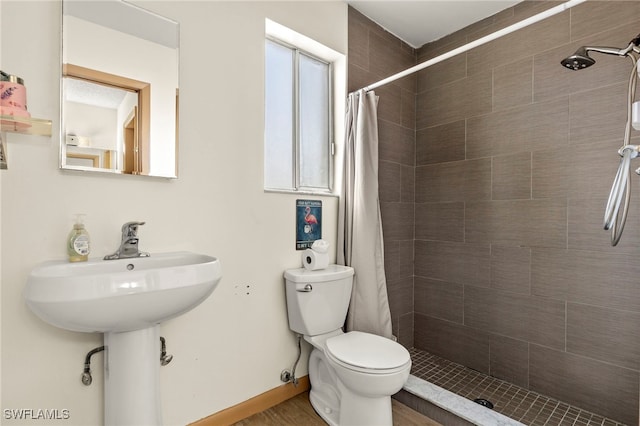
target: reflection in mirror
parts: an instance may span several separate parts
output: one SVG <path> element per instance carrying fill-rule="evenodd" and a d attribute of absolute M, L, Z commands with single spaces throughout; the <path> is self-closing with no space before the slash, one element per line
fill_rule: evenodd
<path fill-rule="evenodd" d="M 65 63 L 63 67 L 63 107 L 67 164 L 81 165 L 88 167 L 98 167 L 130 174 L 148 174 L 150 154 L 149 149 L 149 137 L 150 85 L 151 84 Z M 85 162 L 81 164 L 77 161 L 79 155 L 97 149 L 103 151 L 103 161 L 90 165 Z"/>
<path fill-rule="evenodd" d="M 60 155 L 62 168 L 80 170 L 168 177 L 177 177 L 178 83 L 178 23 L 119 0 L 97 1 L 63 0 L 62 113 Z"/>

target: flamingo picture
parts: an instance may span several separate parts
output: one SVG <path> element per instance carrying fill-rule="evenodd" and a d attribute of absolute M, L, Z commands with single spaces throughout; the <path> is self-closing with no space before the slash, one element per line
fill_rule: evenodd
<path fill-rule="evenodd" d="M 318 200 L 296 200 L 296 250 L 303 250 L 311 247 L 314 241 L 322 238 L 322 201 Z"/>
<path fill-rule="evenodd" d="M 309 227 L 307 233 L 309 233 L 313 232 L 313 225 L 317 225 L 319 223 L 317 219 L 311 212 L 311 209 L 308 205 L 305 209 L 305 215 L 304 220 L 306 224 L 305 228 Z"/>

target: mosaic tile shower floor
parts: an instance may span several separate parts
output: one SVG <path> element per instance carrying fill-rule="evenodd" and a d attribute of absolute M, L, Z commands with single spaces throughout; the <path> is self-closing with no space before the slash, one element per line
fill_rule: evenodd
<path fill-rule="evenodd" d="M 423 350 L 411 349 L 412 368 L 411 374 L 465 398 L 471 400 L 482 398 L 489 401 L 494 405 L 493 410 L 522 423 L 526 425 L 543 426 L 626 426 L 623 424 L 596 414 L 495 378 L 431 354 Z"/>

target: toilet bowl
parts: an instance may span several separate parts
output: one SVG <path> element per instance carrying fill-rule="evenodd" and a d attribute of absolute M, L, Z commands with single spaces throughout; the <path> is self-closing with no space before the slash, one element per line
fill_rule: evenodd
<path fill-rule="evenodd" d="M 317 413 L 330 425 L 392 425 L 392 413 L 390 396 L 400 390 L 408 378 L 411 366 L 409 354 L 404 347 L 388 339 L 371 334 L 354 331 L 346 333 L 340 331 L 317 337 L 305 337 L 314 347 L 309 360 L 309 373 L 311 385 L 310 401 Z"/>
<path fill-rule="evenodd" d="M 285 271 L 287 302 L 290 328 L 304 337 L 314 348 L 309 358 L 310 401 L 317 413 L 331 426 L 348 426 L 393 425 L 390 395 L 400 390 L 408 378 L 411 366 L 410 353 L 401 345 L 387 338 L 359 331 L 343 332 L 341 327 L 345 320 L 352 288 L 353 269 L 345 266 L 331 265 L 325 270 L 309 271 L 304 268 Z"/>

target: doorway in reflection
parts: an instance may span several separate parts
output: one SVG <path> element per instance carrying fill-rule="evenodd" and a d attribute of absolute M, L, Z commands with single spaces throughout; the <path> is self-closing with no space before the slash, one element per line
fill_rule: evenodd
<path fill-rule="evenodd" d="M 63 105 L 65 141 L 63 148 L 67 164 L 86 167 L 95 167 L 130 174 L 149 174 L 150 165 L 149 132 L 150 100 L 151 84 L 70 64 L 63 64 Z M 92 163 L 87 162 L 88 157 L 93 159 Z"/>

